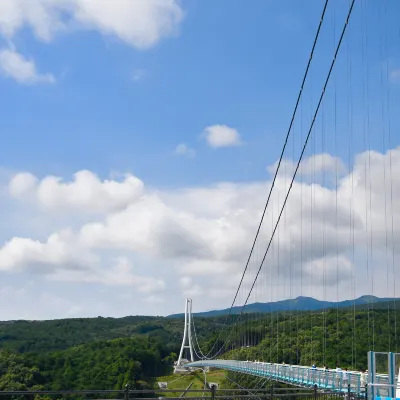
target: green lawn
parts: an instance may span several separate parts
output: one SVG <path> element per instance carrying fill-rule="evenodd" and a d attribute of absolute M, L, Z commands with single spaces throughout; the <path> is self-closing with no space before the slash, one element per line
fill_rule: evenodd
<path fill-rule="evenodd" d="M 177 390 L 177 392 L 165 393 L 160 394 L 160 396 L 165 397 L 178 397 L 190 383 L 194 382 L 193 383 L 190 389 L 192 390 L 203 389 L 204 387 L 204 375 L 202 371 L 196 371 L 186 375 L 182 374 L 170 375 L 157 378 L 157 382 L 168 382 L 168 386 L 167 389 L 172 390 Z M 222 387 L 221 385 L 225 378 L 225 371 L 214 370 L 207 373 L 206 372 L 207 382 L 211 382 L 218 383 L 220 388 Z M 201 397 L 203 393 L 201 392 L 196 392 L 192 393 L 187 393 L 184 397 Z M 156 382 L 155 388 L 158 389 L 158 386 Z"/>

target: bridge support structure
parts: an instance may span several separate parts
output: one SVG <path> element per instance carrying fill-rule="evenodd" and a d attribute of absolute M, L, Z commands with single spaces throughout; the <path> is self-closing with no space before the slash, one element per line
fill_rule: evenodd
<path fill-rule="evenodd" d="M 194 357 L 193 353 L 192 340 L 191 328 L 192 320 L 192 299 L 188 298 L 187 297 L 185 306 L 184 327 L 184 331 L 181 349 L 180 350 L 179 357 L 177 363 L 175 367 L 175 373 L 180 371 L 187 360 L 183 358 L 185 348 L 189 350 L 190 358 L 189 362 L 194 362 Z M 187 372 L 187 369 L 185 369 L 181 372 Z"/>
<path fill-rule="evenodd" d="M 386 352 L 378 352 L 368 351 L 368 397 L 373 400 L 386 399 L 400 399 L 400 372 L 399 368 L 400 358 L 400 353 Z M 381 368 L 387 365 L 387 374 L 378 373 L 377 367 Z M 377 363 L 377 356 L 383 361 Z M 387 364 L 383 359 L 387 358 Z"/>

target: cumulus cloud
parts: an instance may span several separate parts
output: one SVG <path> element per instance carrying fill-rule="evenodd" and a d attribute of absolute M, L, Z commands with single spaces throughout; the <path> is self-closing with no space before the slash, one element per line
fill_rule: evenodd
<path fill-rule="evenodd" d="M 67 270 L 75 270 L 84 269 L 96 262 L 97 257 L 87 252 L 77 243 L 76 238 L 70 231 L 60 231 L 62 232 L 51 234 L 46 242 L 42 242 L 32 239 L 15 237 L 4 244 L 0 250 L 0 271 L 27 270 L 30 272 L 38 272 L 51 273 L 58 268 L 62 267 Z"/>
<path fill-rule="evenodd" d="M 65 184 L 51 176 L 45 197 L 39 195 L 41 186 L 48 178 L 40 180 L 29 174 L 15 176 L 8 185 L 13 196 L 31 198 L 52 210 L 81 210 L 86 213 L 90 208 L 102 210 L 105 214 L 73 231 L 52 233 L 47 240 L 39 241 L 32 238 L 11 238 L 0 250 L 0 269 L 10 271 L 33 270 L 58 279 L 116 285 L 134 285 L 155 302 L 159 292 L 179 286 L 180 292 L 202 300 L 202 304 L 218 299 L 230 300 L 240 279 L 271 182 L 256 182 L 245 184 L 224 183 L 206 187 L 159 191 L 144 188 L 138 179 L 131 176 L 124 181 L 100 181 L 93 173 L 85 172 L 85 184 L 78 184 L 79 178 Z M 392 248 L 397 256 L 400 248 L 400 203 L 391 200 L 387 194 L 392 192 L 394 200 L 400 196 L 400 176 L 389 172 L 400 169 L 400 147 L 383 154 L 378 152 L 365 152 L 356 157 L 351 171 L 343 173 L 337 189 L 314 182 L 295 182 L 287 206 L 267 257 L 252 300 L 266 301 L 265 294 L 271 295 L 276 292 L 274 299 L 297 295 L 322 296 L 323 290 L 333 297 L 339 284 L 347 298 L 351 275 L 356 275 L 360 295 L 367 291 L 365 267 L 366 259 L 370 266 L 369 279 L 373 276 L 378 280 L 379 268 L 382 269 L 382 255 Z M 244 291 L 248 290 L 257 271 L 289 186 L 289 179 L 280 174 L 244 282 Z M 339 161 L 335 157 L 320 155 L 305 161 L 327 173 L 326 165 L 336 170 Z M 154 268 L 152 275 L 141 263 L 142 259 L 132 264 L 131 257 L 140 257 Z M 387 295 L 383 287 L 376 284 L 374 294 Z M 390 281 L 399 281 L 399 277 L 390 272 Z M 110 262 L 108 254 L 118 254 Z M 82 186 L 87 190 L 82 195 Z"/>
<path fill-rule="evenodd" d="M 323 173 L 336 174 L 341 177 L 346 171 L 346 168 L 342 160 L 327 153 L 310 155 L 309 157 L 304 157 L 301 162 L 297 174 L 298 176 L 315 177 Z M 284 174 L 288 177 L 293 176 L 297 163 L 291 160 L 285 159 L 281 163 L 279 174 Z M 270 174 L 274 174 L 277 167 L 278 161 L 271 166 L 268 166 L 267 169 Z"/>
<path fill-rule="evenodd" d="M 22 84 L 54 83 L 55 79 L 53 75 L 48 73 L 44 74 L 38 73 L 35 62 L 31 59 L 26 59 L 23 55 L 12 49 L 4 49 L 0 50 L 0 72 L 5 76 L 13 79 Z M 0 7 L 0 14 L 1 12 L 1 5 Z"/>
<path fill-rule="evenodd" d="M 186 156 L 190 158 L 195 156 L 196 152 L 195 150 L 187 146 L 186 144 L 182 143 L 180 144 L 178 144 L 175 149 L 175 154 L 181 156 Z"/>
<path fill-rule="evenodd" d="M 161 292 L 165 289 L 165 284 L 163 280 L 151 277 L 138 275 L 134 274 L 134 270 L 130 261 L 125 257 L 120 257 L 115 260 L 115 264 L 110 267 L 102 268 L 95 264 L 95 268 L 88 265 L 84 269 L 72 271 L 67 271 L 63 268 L 59 268 L 51 275 L 51 279 L 55 281 L 89 283 L 97 283 L 105 285 L 120 286 L 126 286 L 135 287 L 138 292 L 148 295 L 149 294 Z"/>
<path fill-rule="evenodd" d="M 201 286 L 193 281 L 191 277 L 184 276 L 180 278 L 179 282 L 181 289 L 183 292 L 184 296 L 189 297 L 194 297 L 202 295 L 204 292 Z"/>
<path fill-rule="evenodd" d="M 336 280 L 350 280 L 352 272 L 354 267 L 351 261 L 344 255 L 328 255 L 308 261 L 303 267 L 303 271 L 310 279 L 314 285 L 323 285 L 325 282 L 332 283 L 330 282 L 341 283 Z"/>
<path fill-rule="evenodd" d="M 229 147 L 241 145 L 242 144 L 239 132 L 235 129 L 225 125 L 214 125 L 208 127 L 204 129 L 204 131 L 202 135 L 205 139 L 208 145 L 213 148 Z"/>
<path fill-rule="evenodd" d="M 95 31 L 106 37 L 112 37 L 138 49 L 146 49 L 154 46 L 164 37 L 168 37 L 177 33 L 179 25 L 183 18 L 183 12 L 176 0 L 115 0 L 111 1 L 105 0 L 39 0 L 35 1 L 27 0 L 1 0 L 0 5 L 0 35 L 11 43 L 19 31 L 27 28 L 31 30 L 36 38 L 46 43 L 51 42 L 57 35 L 72 33 L 78 31 Z M 0 73 L 22 84 L 55 83 L 55 77 L 49 73 L 38 73 L 34 60 L 26 57 L 13 49 L 2 49 L 0 53 Z M 135 70 L 133 76 L 133 81 L 137 81 L 145 75 L 145 70 Z"/>
<path fill-rule="evenodd" d="M 137 178 L 131 175 L 126 175 L 122 181 L 108 180 L 101 181 L 93 172 L 83 170 L 76 173 L 72 182 L 64 183 L 60 177 L 50 176 L 46 177 L 41 180 L 29 173 L 19 173 L 12 178 L 9 184 L 9 191 L 12 196 L 19 199 L 31 196 L 43 207 L 50 210 L 71 209 L 87 212 L 102 213 L 114 211 L 126 207 L 139 198 L 143 192 L 143 182 Z"/>
<path fill-rule="evenodd" d="M 138 201 L 131 205 L 125 210 L 107 216 L 104 222 L 89 223 L 83 226 L 79 233 L 79 240 L 88 247 L 95 248 L 117 249 L 148 254 L 163 258 L 203 257 L 211 253 L 206 238 L 207 234 L 194 231 L 194 226 L 201 227 L 195 216 L 171 208 L 155 195 L 148 195 L 143 197 Z"/>
<path fill-rule="evenodd" d="M 47 42 L 53 40 L 56 34 L 72 32 L 78 30 L 86 30 L 97 31 L 106 36 L 113 36 L 126 43 L 137 48 L 144 49 L 155 45 L 161 38 L 176 33 L 179 25 L 183 18 L 183 12 L 176 0 L 115 0 L 111 2 L 107 0 L 41 0 L 37 1 L 25 0 L 1 0 L 0 5 L 0 33 L 9 39 L 14 37 L 17 32 L 26 27 L 30 28 L 38 39 Z"/>
<path fill-rule="evenodd" d="M 77 238 L 68 231 L 64 231 L 50 236 L 46 242 L 42 243 L 38 241 L 26 238 L 13 238 L 0 249 L 0 271 L 25 272 L 32 274 L 46 274 L 50 280 L 75 283 L 84 283 L 117 286 L 128 286 L 145 295 L 150 295 L 164 291 L 165 285 L 163 280 L 148 276 L 136 274 L 130 261 L 125 257 L 119 257 L 113 261 L 104 260 L 77 242 Z"/>
<path fill-rule="evenodd" d="M 26 173 L 19 173 L 13 177 L 9 183 L 9 190 L 10 194 L 14 197 L 22 197 L 28 194 L 31 194 L 35 189 L 37 185 L 38 179 L 33 174 L 25 172 Z"/>

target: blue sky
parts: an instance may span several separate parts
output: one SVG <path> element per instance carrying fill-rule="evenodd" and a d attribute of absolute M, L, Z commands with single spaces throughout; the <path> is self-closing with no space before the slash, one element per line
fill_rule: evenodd
<path fill-rule="evenodd" d="M 120 13 L 110 12 L 110 1 L 98 2 L 95 7 L 86 9 L 82 0 L 68 0 L 64 8 L 51 1 L 37 3 L 47 18 L 42 18 L 27 1 L 5 4 L 0 23 L 0 72 L 0 98 L 2 143 L 0 157 L 4 180 L 3 210 L 8 210 L 0 237 L 5 245 L 14 237 L 46 243 L 50 235 L 70 228 L 76 235 L 88 223 L 104 223 L 119 210 L 115 204 L 101 205 L 95 216 L 78 209 L 82 204 L 90 210 L 85 193 L 80 204 L 72 190 L 83 190 L 85 186 L 73 188 L 69 194 L 55 185 L 44 194 L 26 176 L 19 193 L 10 194 L 10 183 L 17 173 L 26 172 L 40 179 L 54 175 L 70 183 L 75 172 L 88 170 L 102 179 L 121 181 L 121 174 L 133 174 L 153 193 L 161 193 L 160 198 L 175 211 L 200 220 L 211 212 L 214 225 L 226 216 L 223 209 L 208 211 L 207 204 L 229 195 L 214 186 L 226 181 L 235 186 L 233 198 L 244 201 L 233 206 L 232 214 L 252 205 L 244 194 L 261 184 L 252 222 L 243 241 L 243 259 L 234 260 L 233 272 L 241 270 L 265 196 L 269 177 L 267 169 L 279 156 L 324 2 L 244 0 L 217 1 L 205 0 L 165 1 L 163 9 L 154 1 L 119 2 Z M 389 0 L 385 3 L 357 1 L 348 31 L 306 156 L 324 152 L 341 158 L 348 171 L 352 170 L 353 156 L 369 149 L 381 152 L 398 146 L 400 119 L 395 110 L 400 106 L 399 2 Z M 295 140 L 289 144 L 287 158 L 299 154 L 300 137 L 305 137 L 350 1 L 338 0 L 330 2 L 294 130 Z M 7 258 L 2 271 L 6 289 L 15 292 L 23 282 L 33 282 L 45 296 L 63 293 L 61 301 L 80 316 L 99 312 L 90 305 L 95 302 L 84 283 L 61 283 L 58 289 L 49 294 L 47 279 L 70 261 L 25 256 L 31 250 L 23 248 L 13 273 Z M 104 258 L 127 257 L 141 275 L 150 269 L 151 277 L 160 276 L 168 292 L 183 275 L 180 265 L 198 262 L 198 254 L 162 257 L 163 252 L 124 247 L 116 238 L 112 245 L 96 244 L 94 252 Z M 225 126 L 237 139 L 217 147 L 211 146 L 204 131 L 215 126 Z M 176 312 L 181 296 L 161 307 L 152 293 L 149 305 L 138 307 L 150 313 Z M 226 306 L 237 279 L 232 272 L 232 289 L 203 307 Z M 201 206 L 195 203 L 189 211 L 186 205 L 198 192 L 187 192 L 196 187 L 206 193 Z M 79 289 L 89 298 L 74 306 L 71 293 Z M 66 316 L 69 311 L 44 311 L 38 317 Z M 108 287 L 92 277 L 97 283 L 89 291 L 102 293 Z M 45 264 L 50 272 L 31 273 L 38 264 Z M 185 144 L 189 150 L 184 155 L 175 152 L 179 144 Z M 217 257 L 206 258 L 205 263 L 228 262 Z M 10 53 L 19 55 L 19 63 L 10 63 Z M 116 303 L 107 312 L 118 315 L 119 307 Z M 199 282 L 196 294 L 204 293 L 204 284 Z M 68 246 L 80 240 L 68 238 Z M 241 232 L 244 227 L 236 225 L 231 227 Z M 19 308 L 14 313 L 27 317 Z M 12 310 L 2 318 L 12 318 Z M 175 198 L 180 192 L 187 198 Z M 144 226 L 152 222 L 140 219 Z M 183 250 L 177 245 L 176 255 Z M 50 254 L 45 247 L 40 251 Z"/>
<path fill-rule="evenodd" d="M 1 79 L 3 122 L 3 131 L 8 135 L 1 155 L 5 167 L 18 170 L 27 169 L 42 175 L 49 173 L 67 174 L 83 168 L 93 169 L 105 177 L 112 169 L 123 171 L 131 170 L 152 184 L 171 185 L 206 183 L 222 180 L 245 180 L 264 177 L 264 165 L 274 161 L 277 157 L 299 87 L 322 7 L 322 2 L 304 5 L 291 1 L 276 2 L 254 1 L 249 8 L 240 1 L 211 3 L 190 0 L 182 3 L 185 16 L 173 37 L 163 38 L 151 49 L 139 50 L 112 37 L 100 35 L 96 32 L 81 32 L 67 35 L 60 34 L 50 43 L 39 42 L 28 28 L 18 32 L 15 41 L 16 47 L 35 60 L 40 71 L 53 73 L 58 82 L 53 85 L 20 86 L 10 79 Z M 316 67 L 310 71 L 311 80 L 322 82 L 326 69 L 317 69 L 331 60 L 333 47 L 333 14 L 342 21 L 348 1 L 333 2 L 327 13 L 326 22 L 316 56 Z M 199 137 L 204 127 L 221 123 L 235 127 L 242 135 L 246 146 L 217 152 L 208 149 Z M 171 156 L 176 145 L 181 141 L 198 150 L 199 156 L 189 161 Z M 357 41 L 356 31 L 361 30 L 362 7 L 357 4 L 349 31 Z M 394 67 L 399 37 L 389 36 L 389 45 Z M 371 68 L 378 67 L 377 50 L 373 45 L 369 60 Z M 395 16 L 397 6 L 391 2 L 386 17 Z M 351 50 L 358 53 L 352 62 L 359 62 L 361 52 L 354 43 Z M 371 4 L 366 15 L 374 21 L 372 15 L 378 6 Z M 143 71 L 143 77 L 134 82 L 135 71 Z M 312 92 L 315 100 L 320 84 L 315 83 Z M 337 21 L 336 37 L 340 29 Z"/>

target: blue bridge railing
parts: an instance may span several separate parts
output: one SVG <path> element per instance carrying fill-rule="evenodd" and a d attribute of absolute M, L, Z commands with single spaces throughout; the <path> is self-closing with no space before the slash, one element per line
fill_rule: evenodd
<path fill-rule="evenodd" d="M 351 392 L 356 394 L 365 393 L 365 387 L 367 384 L 367 375 L 356 371 L 346 371 L 308 367 L 304 366 L 280 364 L 252 361 L 220 360 L 199 360 L 201 361 L 191 362 L 184 365 L 185 368 L 192 368 L 208 367 L 233 371 L 271 379 L 277 381 L 303 387 L 311 387 L 317 385 L 318 388 L 325 389 L 337 392 L 346 392 L 350 389 Z M 387 375 L 377 375 L 377 383 L 384 385 L 389 383 Z M 388 396 L 388 388 L 382 387 L 377 395 L 383 397 Z"/>

